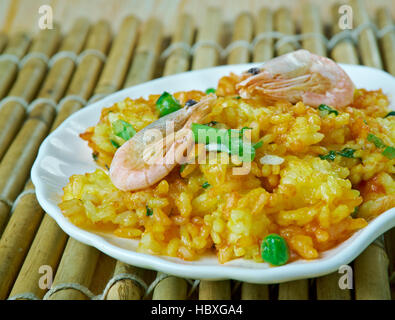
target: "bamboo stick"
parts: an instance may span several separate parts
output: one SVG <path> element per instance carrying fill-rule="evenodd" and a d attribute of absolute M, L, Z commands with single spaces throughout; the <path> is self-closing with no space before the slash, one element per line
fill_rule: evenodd
<path fill-rule="evenodd" d="M 313 33 L 311 34 L 323 35 L 323 28 L 321 20 L 320 12 L 317 6 L 313 4 L 309 3 L 303 6 L 302 15 L 302 34 Z M 326 56 L 326 45 L 323 39 L 315 36 L 313 36 L 303 40 L 302 43 L 303 48 L 311 52 L 321 56 Z"/>
<path fill-rule="evenodd" d="M 336 272 L 316 279 L 316 291 L 318 300 L 351 300 L 351 291 L 348 289 L 341 289 L 339 286 L 339 278 L 342 275 Z"/>
<path fill-rule="evenodd" d="M 257 42 L 253 51 L 253 62 L 263 62 L 269 60 L 273 57 L 273 38 L 266 38 Z M 259 36 L 261 34 L 268 33 L 273 31 L 273 16 L 271 10 L 268 8 L 262 8 L 259 12 L 257 21 L 256 22 L 256 36 Z"/>
<path fill-rule="evenodd" d="M 331 57 L 339 63 L 359 64 L 358 54 L 354 45 L 351 39 L 345 39 L 339 42 L 338 42 L 336 46 L 331 50 Z M 333 18 L 332 27 L 332 36 L 342 31 L 339 26 L 338 23 L 339 12 L 338 14 L 339 4 L 332 6 L 332 20 Z"/>
<path fill-rule="evenodd" d="M 6 34 L 0 33 L 0 53 L 2 53 L 2 52 L 6 46 L 7 44 L 8 38 Z"/>
<path fill-rule="evenodd" d="M 32 110 L 27 120 L 23 125 L 20 131 L 11 145 L 8 149 L 0 165 L 0 197 L 10 202 L 14 201 L 25 183 L 38 150 L 39 146 L 45 137 L 54 118 L 55 114 L 54 107 L 47 103 L 41 103 Z M 74 64 L 70 59 L 62 58 L 56 62 L 50 70 L 38 97 L 51 99 L 55 102 L 61 98 L 74 70 Z M 69 35 L 65 40 L 61 47 L 61 51 L 71 51 L 78 53 L 81 49 L 84 43 L 89 27 L 87 20 L 78 20 Z M 0 235 L 6 222 L 8 215 L 0 214 Z"/>
<path fill-rule="evenodd" d="M 43 266 L 49 266 L 54 274 L 58 267 L 59 261 L 65 247 L 67 239 L 67 235 L 60 229 L 55 221 L 50 216 L 46 214 L 43 219 L 32 244 L 20 270 L 20 271 L 9 296 L 12 297 L 28 293 L 32 294 L 38 298 L 42 298 L 47 291 L 45 288 L 41 289 L 38 284 L 40 279 L 43 275 L 39 273 L 40 267 Z"/>
<path fill-rule="evenodd" d="M 0 165 L 0 198 L 6 200 L 11 203 L 16 199 L 22 188 L 29 174 L 38 149 L 44 136 L 45 136 L 48 131 L 48 125 L 40 119 L 33 118 L 26 122 L 23 128 L 14 141 L 11 148 L 9 149 Z M 0 232 L 2 232 L 7 221 L 10 207 L 5 214 L 0 216 Z M 47 119 L 45 120 L 49 121 L 52 119 Z"/>
<path fill-rule="evenodd" d="M 186 300 L 188 286 L 187 281 L 184 279 L 176 277 L 168 277 L 158 283 L 155 288 L 152 299 L 155 300 Z"/>
<path fill-rule="evenodd" d="M 114 283 L 114 285 L 110 289 L 106 297 L 104 297 L 108 300 L 141 300 L 145 293 L 144 288 L 135 281 L 128 279 L 123 279 Z M 124 274 L 128 274 L 133 275 L 138 278 L 146 282 L 149 271 L 139 268 L 128 265 L 119 261 L 117 261 L 113 276 L 116 276 Z"/>
<path fill-rule="evenodd" d="M 388 275 L 388 258 L 382 245 L 380 242 L 377 241 L 371 245 L 354 261 L 355 296 L 356 300 L 387 300 L 391 299 Z"/>
<path fill-rule="evenodd" d="M 390 31 L 383 36 L 380 41 L 381 43 L 382 51 L 386 70 L 390 73 L 395 76 L 395 31 Z M 380 8 L 377 12 L 377 21 L 379 29 L 383 29 L 393 24 L 393 20 L 392 20 L 390 12 L 385 8 Z"/>
<path fill-rule="evenodd" d="M 30 102 L 34 97 L 41 84 L 47 70 L 47 66 L 45 62 L 38 58 L 32 58 L 22 68 L 14 85 L 11 90 L 9 95 L 23 98 L 26 102 Z M 0 160 L 4 155 L 4 154 L 23 122 L 25 115 L 25 109 L 23 105 L 15 101 L 11 101 L 2 106 L 0 113 Z M 60 32 L 58 27 L 51 30 L 45 30 L 41 31 L 30 49 L 29 53 L 41 53 L 49 57 L 56 51 L 60 37 Z"/>
<path fill-rule="evenodd" d="M 203 279 L 200 283 L 199 288 L 199 300 L 230 300 L 231 298 L 231 284 L 229 280 L 219 281 L 203 281 Z"/>
<path fill-rule="evenodd" d="M 91 283 L 89 288 L 95 295 L 102 294 L 108 283 L 111 279 L 113 277 L 114 271 L 116 264 L 116 260 L 109 256 L 101 252 L 100 251 L 99 256 Z"/>
<path fill-rule="evenodd" d="M 68 283 L 78 284 L 85 287 L 89 287 L 93 276 L 99 255 L 99 251 L 77 241 L 71 238 L 69 238 L 53 282 L 53 288 L 63 284 Z M 88 298 L 84 294 L 77 290 L 72 288 L 66 288 L 52 294 L 49 298 L 51 300 L 84 300 Z"/>
<path fill-rule="evenodd" d="M 236 19 L 234 26 L 234 31 L 233 33 L 232 42 L 239 41 L 245 41 L 248 43 L 250 43 L 253 36 L 253 19 L 250 14 L 245 12 L 240 14 Z M 236 64 L 244 62 L 248 62 L 250 60 L 250 56 L 249 47 L 239 46 L 231 50 L 228 57 L 227 62 L 229 64 Z"/>
<path fill-rule="evenodd" d="M 38 98 L 48 98 L 58 102 L 63 96 L 66 90 L 75 68 L 75 63 L 68 57 L 63 57 L 56 61 L 53 65 L 38 95 Z M 69 33 L 65 38 L 59 49 L 59 52 L 72 52 L 76 54 L 79 54 L 83 48 L 90 29 L 90 25 L 88 19 L 81 18 L 77 19 Z"/>
<path fill-rule="evenodd" d="M 34 235 L 39 226 L 43 215 L 43 211 L 37 201 L 34 195 L 26 193 L 20 200 L 15 209 L 0 241 L 0 299 L 4 300 L 7 296 L 17 275 L 24 258 L 34 237 Z M 29 181 L 24 191 L 30 190 L 34 191 L 34 185 Z"/>
<path fill-rule="evenodd" d="M 5 221 L 7 221 L 10 210 L 10 204 L 6 204 L 5 202 L 1 201 L 0 202 L 0 221 L 1 225 L 0 227 L 2 231 L 4 228 L 5 226 Z M 2 232 L 1 230 L 0 236 Z"/>
<path fill-rule="evenodd" d="M 150 18 L 145 24 L 138 44 L 133 62 L 126 79 L 124 87 L 129 87 L 150 80 L 154 75 L 156 65 L 162 39 L 162 24 L 154 18 Z"/>
<path fill-rule="evenodd" d="M 197 47 L 193 58 L 192 66 L 192 70 L 213 67 L 219 63 L 219 54 L 218 49 L 213 46 L 214 44 L 218 44 L 220 40 L 222 25 L 221 16 L 221 12 L 219 8 L 208 7 L 204 20 L 198 32 L 197 43 L 212 43 L 213 45 L 208 44 Z"/>
<path fill-rule="evenodd" d="M 188 287 L 187 283 L 184 279 L 172 276 L 169 276 L 158 283 L 154 289 L 153 296 L 153 300 L 185 300 L 187 297 L 187 287 Z"/>
<path fill-rule="evenodd" d="M 99 253 L 96 249 L 76 241 L 70 238 L 63 254 L 53 285 L 56 286 L 63 283 L 75 283 L 88 288 L 91 282 L 99 255 Z M 67 95 L 76 95 L 86 100 L 92 94 L 98 76 L 103 65 L 103 61 L 98 57 L 94 55 L 89 55 L 84 58 L 79 66 L 67 92 Z M 99 21 L 92 29 L 86 47 L 87 50 L 97 50 L 105 54 L 107 51 L 111 38 L 110 28 L 107 22 L 103 21 Z M 52 129 L 56 128 L 63 120 L 83 106 L 79 101 L 70 100 L 61 107 L 53 125 Z M 50 299 L 70 300 L 75 299 L 86 299 L 87 297 L 79 291 L 74 289 L 63 289 L 53 294 Z M 90 257 L 84 260 L 84 256 Z"/>
<path fill-rule="evenodd" d="M 241 299 L 244 300 L 269 300 L 269 289 L 268 285 L 265 285 L 255 284 L 243 282 L 241 286 Z"/>
<path fill-rule="evenodd" d="M 280 8 L 275 12 L 274 19 L 275 30 L 280 32 L 286 35 L 295 35 L 295 25 L 294 25 L 290 10 L 286 8 Z M 282 55 L 295 50 L 296 48 L 294 43 L 287 42 L 280 46 L 276 45 L 277 47 L 277 55 Z M 276 44 L 278 44 L 278 41 L 282 41 L 279 39 Z"/>
<path fill-rule="evenodd" d="M 0 100 L 6 95 L 16 76 L 18 71 L 18 65 L 11 61 L 4 60 L 0 62 L 0 75 L 1 73 L 0 82 Z M 25 54 L 29 46 L 31 41 L 29 36 L 25 33 L 19 33 L 11 38 L 5 50 L 4 54 L 12 55 L 19 59 L 21 59 Z"/>
<path fill-rule="evenodd" d="M 23 266 L 20 274 L 10 295 L 20 294 L 26 292 L 31 292 L 40 297 L 44 296 L 45 290 L 37 289 L 37 274 L 28 274 L 27 270 L 37 270 L 42 265 L 47 264 L 56 269 L 62 250 L 67 239 L 67 237 L 52 219 L 46 214 Z M 95 84 L 103 63 L 98 56 L 86 56 L 80 63 L 67 92 L 70 95 L 80 95 L 83 99 L 87 99 L 91 93 Z M 108 24 L 104 22 L 99 22 L 91 29 L 85 49 L 98 50 L 104 54 L 106 53 L 110 40 L 110 32 Z M 76 252 L 66 252 L 71 257 L 87 250 L 77 245 L 70 245 L 71 250 L 76 247 Z M 61 122 L 60 119 L 68 116 L 62 107 L 63 114 L 59 114 L 52 127 L 52 131 Z M 81 296 L 69 289 L 64 293 L 59 293 L 59 295 L 73 296 L 74 295 Z M 95 268 L 95 264 L 91 265 L 95 261 L 85 260 L 86 268 Z M 58 279 L 68 278 L 69 274 L 60 274 Z M 85 266 L 82 261 L 79 266 Z M 50 237 L 48 242 L 43 240 Z M 50 242 L 51 239 L 57 242 Z M 94 257 L 94 252 L 90 254 Z"/>
<path fill-rule="evenodd" d="M 129 16 L 123 20 L 120 30 L 115 39 L 102 73 L 93 95 L 103 95 L 111 93 L 119 89 L 124 82 L 137 39 L 138 35 L 138 30 L 140 23 L 136 17 L 132 16 Z"/>
<path fill-rule="evenodd" d="M 189 69 L 190 61 L 190 53 L 182 48 L 176 48 L 171 54 L 167 60 L 164 69 L 163 75 L 165 76 L 178 73 L 183 72 Z M 176 29 L 174 34 L 172 38 L 172 45 L 179 43 L 184 43 L 190 46 L 193 41 L 194 31 L 194 27 L 193 18 L 187 14 L 183 14 L 178 17 L 176 24 Z"/>
<path fill-rule="evenodd" d="M 395 228 L 390 229 L 392 230 L 387 231 L 384 235 L 385 243 L 385 247 L 389 261 L 389 278 L 392 282 L 394 278 L 395 280 Z"/>
<path fill-rule="evenodd" d="M 96 83 L 104 62 L 97 55 L 87 55 L 81 62 L 69 87 L 66 96 L 72 95 L 81 97 L 83 100 L 87 100 L 91 95 L 95 87 Z M 103 21 L 99 21 L 92 29 L 85 50 L 96 50 L 104 54 L 107 52 L 111 39 L 111 35 L 110 28 L 107 22 Z M 62 105 L 52 126 L 51 131 L 55 129 L 68 117 L 73 113 L 81 109 L 83 105 L 80 101 L 74 100 L 69 100 Z"/>
<path fill-rule="evenodd" d="M 374 32 L 371 27 L 367 27 L 360 33 L 359 38 L 359 48 L 362 59 L 363 64 L 375 68 L 382 69 L 383 67 L 378 46 Z M 357 26 L 370 22 L 370 20 L 364 4 L 363 0 L 352 0 L 351 3 Z"/>
<path fill-rule="evenodd" d="M 288 282 L 279 284 L 278 300 L 308 300 L 309 296 L 309 290 L 308 279 L 303 279 L 301 280 L 292 281 Z"/>

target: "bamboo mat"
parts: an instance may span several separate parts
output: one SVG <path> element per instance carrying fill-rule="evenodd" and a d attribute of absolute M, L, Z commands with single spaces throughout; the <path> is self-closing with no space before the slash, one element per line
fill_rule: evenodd
<path fill-rule="evenodd" d="M 274 10 L 283 7 L 289 8 L 294 19 L 300 19 L 303 12 L 303 4 L 312 3 L 317 5 L 321 14 L 321 19 L 326 23 L 331 23 L 331 18 L 328 12 L 330 7 L 341 0 L 239 0 L 82 0 L 0 0 L 0 29 L 8 34 L 27 30 L 38 31 L 39 8 L 43 5 L 50 5 L 53 10 L 54 20 L 61 21 L 63 33 L 69 31 L 77 17 L 86 16 L 93 23 L 101 19 L 107 19 L 114 32 L 118 32 L 121 22 L 127 15 L 132 14 L 144 21 L 149 17 L 155 17 L 161 21 L 163 30 L 166 36 L 173 34 L 176 17 L 181 13 L 186 13 L 194 18 L 194 25 L 199 28 L 203 22 L 206 8 L 210 6 L 220 7 L 223 21 L 231 24 L 241 12 L 249 12 L 255 15 L 262 6 L 267 6 Z M 395 6 L 390 4 L 394 0 L 365 0 L 368 12 L 375 12 L 377 8 L 385 6 L 395 18 Z"/>
<path fill-rule="evenodd" d="M 300 280 L 276 285 L 258 285 L 228 280 L 222 281 L 192 281 L 130 266 L 115 260 L 67 236 L 40 207 L 35 196 L 34 187 L 29 179 L 30 171 L 40 145 L 47 135 L 70 115 L 90 103 L 122 88 L 138 84 L 159 76 L 227 64 L 263 61 L 301 47 L 316 53 L 329 56 L 339 62 L 363 64 L 387 70 L 395 76 L 395 32 L 389 8 L 383 7 L 368 14 L 363 2 L 356 0 L 352 2 L 356 27 L 353 37 L 343 37 L 334 45 L 326 40 L 341 31 L 337 27 L 338 14 L 335 6 L 329 18 L 331 24 L 325 24 L 318 7 L 313 4 L 305 4 L 299 20 L 294 20 L 288 8 L 271 9 L 262 8 L 255 13 L 241 13 L 231 23 L 224 24 L 222 8 L 208 7 L 199 25 L 188 12 L 177 16 L 175 32 L 169 37 L 165 34 L 162 21 L 154 17 L 142 22 L 135 15 L 124 18 L 115 35 L 109 21 L 101 20 L 93 23 L 85 19 L 74 19 L 70 28 L 63 36 L 60 27 L 31 34 L 18 32 L 9 36 L 0 34 L 0 97 L 2 106 L 0 114 L 0 299 L 174 299 L 345 299 L 391 299 L 391 281 L 395 278 L 395 228 L 373 243 L 353 262 L 353 290 L 340 289 L 338 283 L 341 274 L 335 273 L 320 278 Z M 53 270 L 53 282 L 51 290 L 43 288 L 47 285 L 41 276 Z M 395 298 L 395 289 L 392 285 L 392 298 Z"/>

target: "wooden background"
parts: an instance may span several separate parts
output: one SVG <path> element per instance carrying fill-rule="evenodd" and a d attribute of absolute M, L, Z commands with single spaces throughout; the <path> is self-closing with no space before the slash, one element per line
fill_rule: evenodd
<path fill-rule="evenodd" d="M 144 21 L 153 16 L 158 17 L 164 25 L 166 35 L 171 34 L 174 27 L 173 23 L 178 13 L 187 12 L 193 16 L 195 24 L 199 27 L 207 7 L 212 6 L 220 7 L 225 22 L 233 21 L 237 15 L 244 11 L 255 13 L 264 5 L 274 9 L 283 6 L 291 8 L 295 19 L 299 16 L 303 3 L 310 2 L 319 4 L 322 18 L 328 22 L 330 18 L 329 7 L 340 0 L 218 0 L 0 0 L 0 30 L 4 31 L 9 34 L 19 31 L 37 31 L 39 16 L 38 10 L 41 5 L 48 4 L 53 8 L 54 20 L 61 23 L 62 32 L 67 32 L 76 18 L 81 16 L 88 17 L 92 22 L 102 19 L 110 21 L 114 32 L 116 32 L 123 18 L 132 13 Z M 384 6 L 390 8 L 392 16 L 395 17 L 395 0 L 366 0 L 366 7 L 373 17 L 376 8 Z"/>

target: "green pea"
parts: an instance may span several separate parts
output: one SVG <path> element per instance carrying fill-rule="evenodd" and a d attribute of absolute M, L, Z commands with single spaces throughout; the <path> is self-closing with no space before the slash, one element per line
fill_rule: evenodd
<path fill-rule="evenodd" d="M 204 92 L 207 94 L 211 94 L 211 93 L 215 94 L 216 93 L 216 89 L 214 88 L 209 88 Z"/>
<path fill-rule="evenodd" d="M 289 258 L 289 250 L 286 242 L 284 238 L 277 234 L 270 234 L 264 238 L 262 242 L 261 249 L 261 254 L 264 261 L 276 266 L 278 266 L 286 264 Z"/>

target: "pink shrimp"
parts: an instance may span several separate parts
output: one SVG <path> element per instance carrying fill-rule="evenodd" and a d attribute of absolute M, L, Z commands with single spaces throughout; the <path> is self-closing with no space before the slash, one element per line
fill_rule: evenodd
<path fill-rule="evenodd" d="M 110 169 L 110 177 L 114 185 L 119 189 L 125 191 L 129 191 L 141 189 L 151 186 L 159 181 L 169 174 L 181 160 L 184 155 L 195 143 L 190 128 L 192 123 L 200 123 L 210 111 L 210 107 L 216 99 L 214 95 L 209 95 L 196 104 L 179 110 L 161 118 L 146 127 L 137 133 L 129 140 L 120 147 L 115 154 Z M 174 132 L 170 133 L 166 132 L 169 125 L 174 126 Z M 147 141 L 147 138 L 151 139 L 155 136 L 159 138 L 154 141 Z"/>
<path fill-rule="evenodd" d="M 238 84 L 236 88 L 242 98 L 251 98 L 255 96 L 259 96 L 265 98 L 270 101 L 285 100 L 295 103 L 301 101 L 308 105 L 315 107 L 321 104 L 325 104 L 340 108 L 348 105 L 353 101 L 354 85 L 350 78 L 339 65 L 330 59 L 313 54 L 306 50 L 299 50 L 275 58 L 264 63 L 261 68 L 253 68 L 246 72 L 250 76 Z"/>

